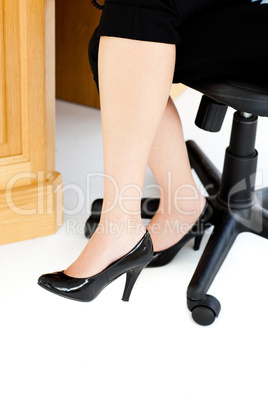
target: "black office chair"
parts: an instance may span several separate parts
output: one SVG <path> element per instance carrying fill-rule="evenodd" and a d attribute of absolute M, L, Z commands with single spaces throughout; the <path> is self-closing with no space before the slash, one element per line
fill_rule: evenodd
<path fill-rule="evenodd" d="M 234 114 L 230 141 L 229 146 L 226 150 L 222 176 L 196 144 L 192 141 L 186 142 L 191 165 L 209 194 L 209 201 L 213 209 L 211 221 L 214 228 L 187 290 L 187 304 L 194 320 L 201 325 L 208 325 L 214 322 L 220 311 L 220 305 L 217 299 L 207 294 L 209 288 L 239 233 L 244 232 L 250 232 L 268 238 L 268 188 L 255 191 L 255 180 L 258 154 L 255 148 L 256 133 L 258 116 L 268 116 L 268 85 L 264 86 L 256 82 L 248 83 L 224 80 L 215 80 L 199 83 L 188 83 L 188 85 L 204 94 L 196 119 L 196 123 L 199 127 L 208 131 L 219 131 L 227 108 L 225 105 L 230 106 L 237 110 Z"/>
<path fill-rule="evenodd" d="M 268 85 L 264 86 L 256 82 L 248 83 L 222 79 L 203 82 L 185 82 L 186 85 L 204 94 L 199 109 L 196 120 L 196 125 L 205 130 L 215 132 L 220 130 L 228 105 L 238 111 L 234 113 L 230 142 L 229 146 L 226 150 L 224 166 L 222 175 L 201 150 L 193 141 L 187 141 L 187 147 L 192 168 L 194 169 L 208 193 L 208 199 L 213 211 L 210 222 L 214 228 L 187 290 L 187 305 L 192 314 L 194 321 L 201 325 L 211 325 L 220 312 L 220 302 L 214 297 L 207 294 L 208 290 L 239 233 L 244 232 L 250 232 L 268 238 L 268 188 L 255 191 L 255 179 L 258 153 L 255 149 L 255 142 L 258 116 L 268 116 Z M 92 205 L 92 214 L 86 223 L 85 234 L 89 238 L 98 224 L 102 204 L 102 200 L 96 200 Z M 159 204 L 159 199 L 143 198 L 141 204 L 142 218 L 152 218 Z"/>

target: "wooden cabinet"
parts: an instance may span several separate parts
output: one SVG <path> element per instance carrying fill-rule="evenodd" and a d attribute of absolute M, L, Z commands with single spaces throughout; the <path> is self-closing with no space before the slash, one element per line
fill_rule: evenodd
<path fill-rule="evenodd" d="M 0 0 L 0 244 L 51 234 L 62 224 L 62 190 L 63 186 L 61 175 L 55 171 L 55 150 L 54 143 L 55 121 L 55 0 Z"/>
<path fill-rule="evenodd" d="M 99 97 L 88 60 L 88 45 L 91 37 L 100 20 L 101 12 L 91 5 L 91 0 L 56 0 L 56 98 L 65 100 L 93 107 L 99 108 Z"/>

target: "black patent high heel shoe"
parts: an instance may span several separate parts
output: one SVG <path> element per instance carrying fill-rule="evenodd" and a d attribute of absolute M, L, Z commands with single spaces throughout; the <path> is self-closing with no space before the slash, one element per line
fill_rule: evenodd
<path fill-rule="evenodd" d="M 153 258 L 151 262 L 147 266 L 147 268 L 154 267 L 158 267 L 163 266 L 169 263 L 176 255 L 180 251 L 184 245 L 193 238 L 195 238 L 194 246 L 194 250 L 199 250 L 201 243 L 205 230 L 211 226 L 211 224 L 209 221 L 212 215 L 212 209 L 207 200 L 205 206 L 200 216 L 190 230 L 185 234 L 183 238 L 172 246 L 166 249 L 159 251 L 153 253 Z"/>
<path fill-rule="evenodd" d="M 96 298 L 101 291 L 108 285 L 123 274 L 126 273 L 126 282 L 122 300 L 124 301 L 128 301 L 134 285 L 143 268 L 153 259 L 153 247 L 151 238 L 149 233 L 146 229 L 146 232 L 142 238 L 131 251 L 119 259 L 112 263 L 105 269 L 99 273 L 89 278 L 74 278 L 67 275 L 62 271 L 43 275 L 38 279 L 38 284 L 45 289 L 56 294 L 73 300 L 87 302 L 91 301 Z"/>

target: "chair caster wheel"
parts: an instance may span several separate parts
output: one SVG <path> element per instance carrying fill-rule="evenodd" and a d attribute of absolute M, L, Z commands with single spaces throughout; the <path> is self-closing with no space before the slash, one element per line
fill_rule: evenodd
<path fill-rule="evenodd" d="M 205 326 L 211 325 L 215 320 L 216 317 L 215 312 L 208 307 L 204 306 L 196 306 L 192 311 L 192 317 L 195 322 L 200 325 Z"/>
<path fill-rule="evenodd" d="M 206 296 L 205 300 L 199 301 L 195 301 L 188 299 L 188 306 L 190 310 L 192 313 L 192 317 L 195 322 L 200 325 L 205 326 L 211 325 L 215 320 L 215 319 L 219 314 L 221 307 L 219 301 L 214 297 L 210 295 L 206 295 Z"/>

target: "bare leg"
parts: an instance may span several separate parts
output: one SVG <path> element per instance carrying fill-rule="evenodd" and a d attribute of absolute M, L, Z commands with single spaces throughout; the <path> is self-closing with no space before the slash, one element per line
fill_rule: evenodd
<path fill-rule="evenodd" d="M 162 120 L 154 140 L 150 153 L 148 163 L 151 170 L 155 177 L 160 188 L 160 204 L 157 212 L 151 220 L 148 226 L 148 230 L 152 238 L 155 251 L 159 251 L 171 246 L 181 239 L 199 217 L 205 205 L 205 200 L 197 188 L 193 179 L 184 140 L 182 127 L 179 115 L 173 102 L 170 97 Z"/>
<path fill-rule="evenodd" d="M 104 192 L 103 211 L 98 229 L 93 235 L 79 257 L 64 273 L 74 277 L 89 277 L 103 270 L 111 263 L 131 250 L 141 238 L 145 231 L 140 214 L 140 202 L 146 168 L 151 147 L 166 107 L 173 77 L 175 61 L 175 45 L 107 37 L 102 37 L 100 42 L 99 55 L 99 79 L 103 133 L 104 159 L 104 174 L 110 177 L 114 183 L 106 177 L 104 181 Z M 119 238 L 110 230 L 111 224 L 121 230 Z M 133 197 L 127 200 L 123 197 Z M 108 209 L 114 203 L 113 208 Z"/>

